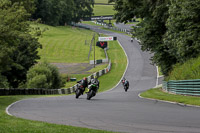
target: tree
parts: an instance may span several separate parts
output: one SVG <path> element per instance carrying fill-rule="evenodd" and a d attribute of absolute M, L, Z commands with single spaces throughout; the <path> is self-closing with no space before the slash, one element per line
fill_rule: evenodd
<path fill-rule="evenodd" d="M 39 43 L 37 38 L 33 37 L 30 33 L 30 28 L 29 23 L 27 20 L 30 16 L 27 12 L 23 6 L 19 6 L 19 3 L 12 3 L 8 0 L 0 0 L 0 51 L 2 51 L 0 54 L 0 72 L 3 77 L 9 82 L 11 88 L 12 87 L 17 88 L 20 83 L 26 81 L 26 74 L 30 67 L 35 64 L 37 59 L 39 59 L 39 56 L 37 54 L 37 49 L 41 47 Z"/>
<path fill-rule="evenodd" d="M 18 4 L 18 6 L 23 6 L 26 10 L 28 13 L 33 13 L 35 10 L 35 0 L 10 0 L 12 4 Z"/>
<path fill-rule="evenodd" d="M 133 19 L 134 17 L 138 17 L 142 18 L 142 22 L 138 24 L 138 28 L 134 28 L 137 38 L 141 41 L 142 50 L 147 51 L 149 51 L 155 55 L 152 58 L 152 62 L 157 65 L 161 66 L 162 70 L 165 75 L 167 75 L 169 70 L 172 68 L 172 63 L 173 65 L 175 61 L 176 63 L 176 58 L 172 56 L 169 52 L 169 48 L 165 45 L 163 41 L 163 37 L 165 34 L 167 30 L 166 25 L 166 21 L 169 16 L 168 11 L 168 6 L 170 5 L 169 0 L 143 0 L 139 1 L 133 0 L 115 0 L 116 3 L 115 8 L 118 12 L 115 16 L 119 22 L 126 22 L 129 20 Z"/>
<path fill-rule="evenodd" d="M 91 17 L 93 13 L 94 0 L 74 0 L 74 5 L 75 3 L 73 13 L 73 22 L 81 22 L 79 21 L 85 17 Z"/>
<path fill-rule="evenodd" d="M 76 22 L 80 22 L 81 19 L 85 17 L 91 17 L 93 10 L 92 5 L 93 7 L 94 1 L 95 0 L 36 0 L 36 10 L 34 14 L 31 16 L 35 19 L 41 18 L 42 21 L 47 24 L 52 25 L 58 25 L 62 24 L 63 25 L 67 23 Z"/>
<path fill-rule="evenodd" d="M 199 15 L 200 7 L 200 0 L 196 0 L 190 1 L 186 0 L 178 1 L 179 0 L 173 1 L 171 0 L 171 5 L 169 9 L 169 17 L 167 20 L 167 24 L 166 24 L 168 29 L 164 39 L 164 42 L 169 48 L 170 53 L 176 58 L 178 63 L 183 63 L 189 59 L 195 57 L 199 56 L 200 50 L 200 34 L 199 36 L 200 28 L 199 22 L 200 20 L 200 13 Z"/>

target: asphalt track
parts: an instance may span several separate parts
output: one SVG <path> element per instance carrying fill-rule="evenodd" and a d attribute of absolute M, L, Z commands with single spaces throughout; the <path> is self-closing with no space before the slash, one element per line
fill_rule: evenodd
<path fill-rule="evenodd" d="M 94 30 L 110 35 L 118 37 L 118 41 L 120 42 L 127 54 L 129 60 L 129 64 L 125 76 L 130 81 L 130 88 L 128 92 L 124 92 L 121 83 L 110 91 L 99 93 L 93 98 L 90 101 L 86 100 L 86 95 L 81 96 L 80 99 L 75 99 L 74 95 L 47 98 L 38 98 L 23 100 L 12 105 L 8 110 L 9 113 L 17 117 L 28 119 L 48 122 L 53 123 L 98 129 L 121 132 L 140 133 L 200 133 L 200 108 L 162 102 L 154 100 L 150 100 L 139 98 L 138 94 L 156 85 L 156 67 L 150 64 L 150 54 L 146 52 L 142 52 L 139 45 L 135 40 L 132 44 L 130 41 L 130 37 L 120 34 L 105 31 L 95 28 Z"/>

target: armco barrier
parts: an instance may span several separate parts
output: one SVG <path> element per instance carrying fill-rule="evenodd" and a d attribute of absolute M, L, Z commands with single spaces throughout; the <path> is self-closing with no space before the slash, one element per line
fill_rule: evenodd
<path fill-rule="evenodd" d="M 163 81 L 163 85 L 162 89 L 165 91 L 172 93 L 178 94 L 185 95 L 200 96 L 200 79 L 196 79 L 196 80 L 171 80 L 167 82 L 165 81 Z"/>

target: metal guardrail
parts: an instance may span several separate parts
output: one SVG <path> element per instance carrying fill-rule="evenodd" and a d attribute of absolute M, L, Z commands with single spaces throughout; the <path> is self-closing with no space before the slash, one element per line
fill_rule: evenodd
<path fill-rule="evenodd" d="M 184 95 L 199 96 L 200 96 L 200 79 L 195 79 L 197 80 L 171 80 L 167 82 L 165 81 L 163 81 L 163 85 L 162 89 L 165 91 L 172 93 Z"/>

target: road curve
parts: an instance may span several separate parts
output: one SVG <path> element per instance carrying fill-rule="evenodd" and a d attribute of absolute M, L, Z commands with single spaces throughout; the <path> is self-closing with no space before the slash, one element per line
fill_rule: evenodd
<path fill-rule="evenodd" d="M 120 34 L 101 30 L 97 28 L 94 28 L 96 31 L 113 36 L 117 36 L 119 41 L 126 52 L 129 60 L 129 64 L 125 76 L 130 81 L 130 89 L 125 93 L 121 84 L 109 91 L 101 93 L 99 93 L 93 98 L 90 101 L 86 100 L 86 95 L 82 95 L 80 99 L 75 99 L 74 95 L 55 97 L 36 98 L 32 99 L 23 100 L 14 104 L 8 109 L 9 113 L 17 117 L 34 120 L 44 121 L 46 122 L 53 123 L 98 129 L 114 131 L 120 132 L 141 133 L 200 133 L 200 108 L 183 106 L 177 104 L 165 103 L 158 101 L 148 100 L 139 98 L 138 94 L 156 85 L 156 67 L 150 64 L 150 54 L 146 52 L 142 52 L 139 45 L 135 40 L 132 44 L 130 41 L 130 37 Z"/>

